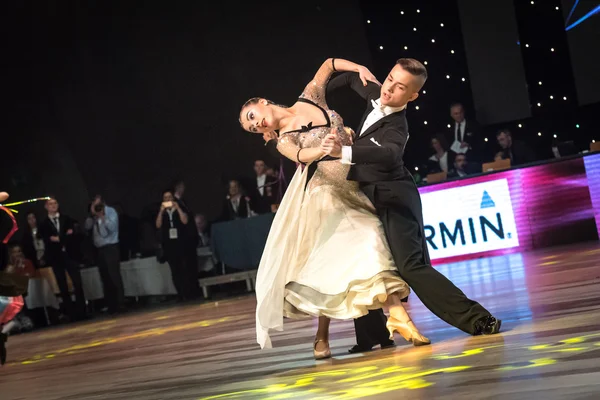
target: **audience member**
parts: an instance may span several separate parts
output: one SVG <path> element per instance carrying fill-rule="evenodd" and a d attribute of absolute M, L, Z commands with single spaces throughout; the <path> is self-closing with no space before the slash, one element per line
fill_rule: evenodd
<path fill-rule="evenodd" d="M 428 163 L 428 173 L 448 172 L 449 169 L 452 165 L 455 153 L 448 151 L 448 143 L 443 134 L 438 134 L 431 139 L 431 146 L 434 152 L 434 154 L 429 158 Z"/>
<path fill-rule="evenodd" d="M 59 212 L 59 204 L 56 198 L 51 197 L 45 202 L 45 207 L 47 211 L 47 217 L 40 225 L 38 234 L 44 241 L 45 251 L 44 260 L 51 266 L 55 276 L 56 282 L 59 288 L 65 311 L 72 320 L 76 320 L 85 318 L 86 306 L 80 271 L 77 263 L 71 259 L 67 252 L 68 247 L 72 244 L 71 240 L 74 233 L 74 220 L 68 216 Z M 67 272 L 70 277 L 73 285 L 75 297 L 75 304 L 73 304 L 69 290 L 67 278 Z"/>
<path fill-rule="evenodd" d="M 448 178 L 452 178 L 465 177 L 471 174 L 481 172 L 481 165 L 477 163 L 473 162 L 469 162 L 465 154 L 457 154 L 454 160 L 453 167 L 448 173 Z"/>
<path fill-rule="evenodd" d="M 462 103 L 453 103 L 450 108 L 450 114 L 454 122 L 451 126 L 448 137 L 448 142 L 451 143 L 450 148 L 456 153 L 461 153 L 466 154 L 473 161 L 481 161 L 484 149 L 484 140 L 481 136 L 480 127 L 476 120 L 472 119 L 467 120 L 465 117 L 465 111 Z"/>
<path fill-rule="evenodd" d="M 252 196 L 252 203 L 254 207 L 254 211 L 259 214 L 263 214 L 271 212 L 272 205 L 277 203 L 276 199 L 277 195 L 277 178 L 267 175 L 267 166 L 263 160 L 256 160 L 254 164 L 254 169 L 256 176 L 250 187 Z"/>
<path fill-rule="evenodd" d="M 228 194 L 224 203 L 221 216 L 219 221 L 229 221 L 239 219 L 248 218 L 254 215 L 250 198 L 244 195 L 239 181 L 235 180 L 231 180 L 229 183 Z"/>
<path fill-rule="evenodd" d="M 511 166 L 525 164 L 536 160 L 535 153 L 525 143 L 519 140 L 513 139 L 511 132 L 507 129 L 499 130 L 496 136 L 501 149 L 501 155 L 502 159 L 511 159 Z"/>
<path fill-rule="evenodd" d="M 183 251 L 184 262 L 186 275 L 189 280 L 188 285 L 189 293 L 186 295 L 191 299 L 199 296 L 200 290 L 198 283 L 198 268 L 197 249 L 199 237 L 194 223 L 194 214 L 189 204 L 184 198 L 186 186 L 182 180 L 177 180 L 173 186 L 173 192 L 174 201 L 177 202 L 182 210 L 187 216 L 190 223 L 186 224 L 182 227 Z"/>
<path fill-rule="evenodd" d="M 155 222 L 156 227 L 160 233 L 163 256 L 168 263 L 171 270 L 173 283 L 177 291 L 179 300 L 186 301 L 192 299 L 194 282 L 190 282 L 190 275 L 189 270 L 186 265 L 185 248 L 189 243 L 186 239 L 185 234 L 189 229 L 187 226 L 189 222 L 188 216 L 176 200 L 170 188 L 163 192 L 161 206 Z"/>
<path fill-rule="evenodd" d="M 45 252 L 44 241 L 38 235 L 38 226 L 36 214 L 30 211 L 27 215 L 27 224 L 24 230 L 24 233 L 21 239 L 21 247 L 25 257 L 33 263 L 36 268 L 40 268 L 45 267 L 44 252 Z"/>
<path fill-rule="evenodd" d="M 120 264 L 119 227 L 119 219 L 115 209 L 105 204 L 101 196 L 97 195 L 92 201 L 89 211 L 90 215 L 86 220 L 85 227 L 87 232 L 91 233 L 94 244 L 97 250 L 97 263 L 104 290 L 104 299 L 109 313 L 115 313 L 122 310 L 124 302 L 124 291 L 121 273 Z"/>

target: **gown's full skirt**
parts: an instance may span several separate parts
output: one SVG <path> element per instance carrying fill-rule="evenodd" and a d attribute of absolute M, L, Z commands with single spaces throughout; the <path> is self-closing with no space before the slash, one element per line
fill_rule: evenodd
<path fill-rule="evenodd" d="M 306 189 L 307 169 L 298 168 L 288 188 L 272 225 L 259 267 L 256 284 L 257 305 L 256 316 L 257 341 L 263 348 L 272 346 L 268 331 L 283 329 L 283 317 L 327 316 L 336 319 L 353 319 L 367 314 L 369 309 L 380 309 L 390 293 L 397 293 L 402 297 L 408 296 L 409 288 L 399 276 L 391 255 L 382 226 L 366 196 L 355 185 L 348 191 L 348 185 L 324 184 Z"/>

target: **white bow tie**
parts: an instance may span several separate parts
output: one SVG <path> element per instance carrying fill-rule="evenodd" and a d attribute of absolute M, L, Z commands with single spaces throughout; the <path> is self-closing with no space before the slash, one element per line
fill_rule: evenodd
<path fill-rule="evenodd" d="M 373 100 L 371 100 L 372 105 L 374 109 L 381 111 L 383 113 L 386 106 L 384 105 L 379 104 L 377 101 Z"/>

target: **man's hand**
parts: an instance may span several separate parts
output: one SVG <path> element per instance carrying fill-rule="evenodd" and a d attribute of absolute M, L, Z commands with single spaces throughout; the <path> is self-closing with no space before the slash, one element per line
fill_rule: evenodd
<path fill-rule="evenodd" d="M 59 236 L 51 236 L 50 238 L 51 242 L 57 243 L 61 241 L 60 240 Z"/>
<path fill-rule="evenodd" d="M 462 142 L 460 147 L 463 148 L 468 148 L 470 145 L 466 142 L 462 141 L 464 142 Z"/>
<path fill-rule="evenodd" d="M 277 134 L 273 131 L 269 131 L 271 132 L 266 132 L 263 134 L 263 138 L 265 142 L 266 143 L 270 142 L 269 141 L 278 139 L 278 138 Z"/>
<path fill-rule="evenodd" d="M 332 157 L 337 158 L 341 158 L 342 154 L 342 147 L 340 143 L 336 134 L 330 134 L 326 136 L 321 145 L 321 149 L 323 153 Z"/>
<path fill-rule="evenodd" d="M 73 229 L 69 229 L 68 231 L 67 229 L 66 235 L 72 235 L 73 233 Z"/>

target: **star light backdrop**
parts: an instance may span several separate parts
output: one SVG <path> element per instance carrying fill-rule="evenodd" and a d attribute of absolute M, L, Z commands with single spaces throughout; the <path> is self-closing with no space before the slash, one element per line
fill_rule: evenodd
<path fill-rule="evenodd" d="M 427 63 L 429 79 L 421 96 L 409 106 L 408 118 L 411 136 L 406 153 L 406 162 L 412 170 L 430 155 L 429 140 L 432 135 L 446 131 L 452 122 L 449 116 L 449 105 L 458 100 L 466 106 L 467 118 L 478 118 L 473 112 L 475 108 L 462 27 L 459 8 L 460 1 L 434 2 L 406 1 L 393 3 L 379 1 L 361 1 L 364 22 L 374 65 L 373 70 L 382 79 L 398 57 L 412 57 Z M 564 11 L 560 0 L 543 1 L 514 1 L 514 10 L 519 37 L 511 44 L 520 49 L 525 78 L 531 117 L 505 121 L 487 126 L 484 131 L 488 141 L 486 150 L 490 159 L 497 146 L 494 132 L 501 128 L 509 128 L 516 137 L 532 145 L 541 157 L 550 158 L 552 144 L 556 141 L 573 140 L 580 150 L 589 149 L 590 142 L 600 138 L 595 116 L 600 110 L 599 98 L 590 105 L 580 107 L 574 82 L 570 51 L 566 29 L 566 17 L 570 10 Z M 507 77 L 490 75 L 488 79 L 507 79 Z M 499 57 L 495 62 L 502 66 L 506 61 Z M 498 20 L 496 24 L 505 24 L 511 21 Z"/>

